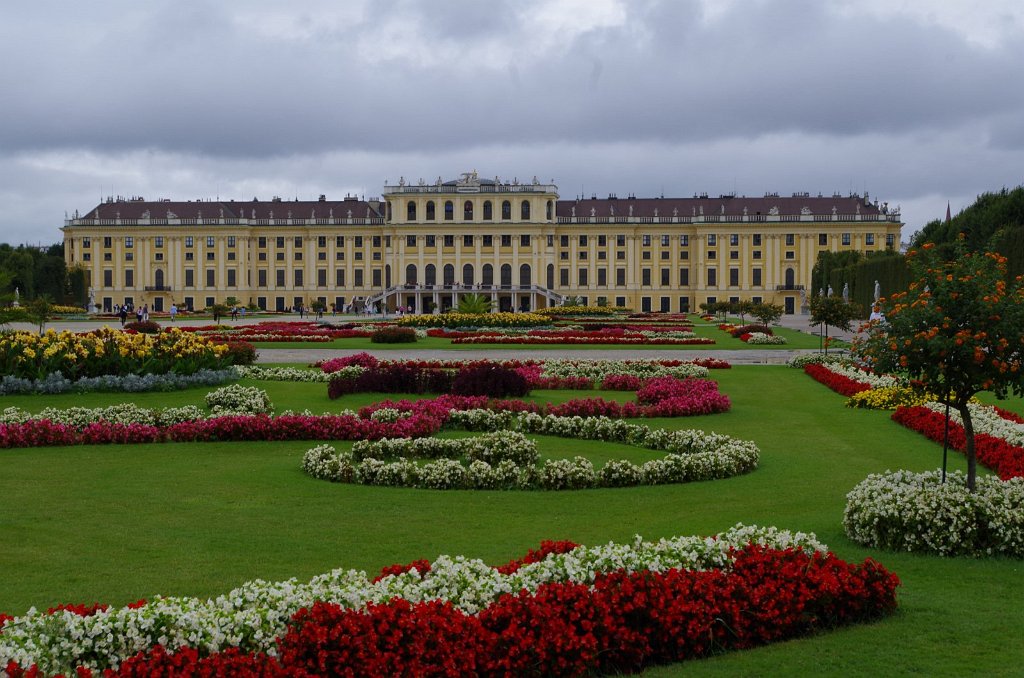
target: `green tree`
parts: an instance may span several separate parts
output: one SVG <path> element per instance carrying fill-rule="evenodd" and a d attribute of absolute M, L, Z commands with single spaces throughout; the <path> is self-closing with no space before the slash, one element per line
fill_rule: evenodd
<path fill-rule="evenodd" d="M 763 303 L 754 305 L 751 311 L 751 315 L 755 318 L 762 324 L 767 326 L 776 323 L 781 317 L 784 311 L 784 307 L 777 304 Z"/>
<path fill-rule="evenodd" d="M 745 325 L 745 317 L 748 315 L 752 315 L 755 305 L 751 300 L 743 300 L 735 304 L 735 311 L 740 317 L 741 323 Z"/>
<path fill-rule="evenodd" d="M 578 306 L 582 304 L 582 298 L 577 296 L 569 295 L 564 297 L 562 302 L 562 306 Z"/>
<path fill-rule="evenodd" d="M 829 326 L 845 331 L 851 331 L 853 322 L 862 316 L 862 308 L 858 304 L 846 302 L 842 297 L 836 295 L 828 296 L 815 295 L 811 298 L 810 307 L 810 319 L 812 324 L 822 325 L 825 333 L 825 342 L 824 349 L 827 354 L 829 341 L 828 332 Z"/>
<path fill-rule="evenodd" d="M 909 289 L 881 300 L 887 323 L 873 326 L 866 337 L 857 339 L 854 351 L 877 371 L 900 373 L 920 382 L 925 390 L 937 396 L 960 413 L 965 434 L 969 489 L 974 491 L 976 478 L 975 436 L 969 405 L 970 398 L 985 389 L 1002 398 L 1009 394 L 1024 395 L 1024 335 L 1024 286 L 1020 277 L 1008 282 L 1006 278 L 1006 257 L 994 252 L 968 253 L 965 239 L 954 245 L 952 258 L 946 261 L 932 243 L 926 243 L 921 250 L 907 253 L 914 278 Z"/>
<path fill-rule="evenodd" d="M 460 296 L 457 306 L 458 313 L 473 314 L 485 314 L 490 313 L 493 307 L 493 302 L 488 294 L 471 293 Z"/>
<path fill-rule="evenodd" d="M 46 323 L 52 316 L 53 306 L 48 295 L 39 294 L 26 305 L 26 315 L 28 320 L 38 325 L 39 335 L 43 334 Z"/>

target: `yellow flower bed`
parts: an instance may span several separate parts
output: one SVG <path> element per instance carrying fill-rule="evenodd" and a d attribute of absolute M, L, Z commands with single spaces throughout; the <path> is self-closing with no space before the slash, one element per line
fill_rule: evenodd
<path fill-rule="evenodd" d="M 53 305 L 50 310 L 52 314 L 69 315 L 82 314 L 86 313 L 86 309 L 77 306 L 57 305 Z"/>
<path fill-rule="evenodd" d="M 67 331 L 57 332 L 50 330 L 41 335 L 20 331 L 0 335 L 0 370 L 4 374 L 23 378 L 38 379 L 59 371 L 68 379 L 106 375 L 179 373 L 191 374 L 201 369 L 219 369 L 228 366 L 227 346 L 213 343 L 204 337 L 176 329 L 157 335 L 129 334 L 105 327 L 93 332 L 80 335 Z"/>
<path fill-rule="evenodd" d="M 561 306 L 539 309 L 535 312 L 541 315 L 550 316 L 573 315 L 608 316 L 613 315 L 620 309 L 612 307 L 602 307 L 580 306 Z"/>
<path fill-rule="evenodd" d="M 846 407 L 859 408 L 894 410 L 901 406 L 919 406 L 929 401 L 936 400 L 935 396 L 904 386 L 865 390 L 849 397 L 846 403 Z"/>
<path fill-rule="evenodd" d="M 477 314 L 470 314 L 454 312 L 439 314 L 430 314 L 405 316 L 397 321 L 398 325 L 417 327 L 442 327 L 446 328 L 469 327 L 529 327 L 550 324 L 550 319 L 542 315 L 534 313 L 510 313 L 506 312 Z"/>

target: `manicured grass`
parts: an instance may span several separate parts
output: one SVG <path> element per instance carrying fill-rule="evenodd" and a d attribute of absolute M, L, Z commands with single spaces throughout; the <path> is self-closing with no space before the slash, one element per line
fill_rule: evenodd
<path fill-rule="evenodd" d="M 314 443 L 220 443 L 0 450 L 0 610 L 17 613 L 33 605 L 101 601 L 120 604 L 157 593 L 214 596 L 250 579 L 305 579 L 339 566 L 376 570 L 385 565 L 449 552 L 503 562 L 548 538 L 595 544 L 611 540 L 718 532 L 739 521 L 814 531 L 842 557 L 853 560 L 874 557 L 901 576 L 901 611 L 887 620 L 749 651 L 652 670 L 649 675 L 778 675 L 803 671 L 817 675 L 1016 675 L 1024 662 L 1024 609 L 1020 604 L 1023 565 L 1020 561 L 946 559 L 865 549 L 847 541 L 840 526 L 845 494 L 869 473 L 891 468 L 928 469 L 940 464 L 941 447 L 889 421 L 889 412 L 844 409 L 843 399 L 794 369 L 754 365 L 711 372 L 734 403 L 729 414 L 644 421 L 673 428 L 694 427 L 755 440 L 763 451 L 760 470 L 729 480 L 680 485 L 571 492 L 444 492 L 331 484 L 306 477 L 299 468 L 300 455 Z M 329 402 L 324 385 L 260 382 L 278 407 L 321 411 L 360 406 L 379 398 L 362 393 Z M 144 404 L 200 403 L 207 388 L 172 394 L 93 394 L 84 400 L 90 405 L 131 400 Z M 596 461 L 629 453 L 616 446 L 544 438 L 541 451 L 552 456 L 586 453 Z M 28 409 L 83 403 L 81 395 L 3 399 Z M 537 394 L 552 400 L 582 395 L 572 390 Z M 605 397 L 630 398 L 631 393 L 602 393 Z M 954 469 L 964 467 L 960 455 L 952 455 Z"/>

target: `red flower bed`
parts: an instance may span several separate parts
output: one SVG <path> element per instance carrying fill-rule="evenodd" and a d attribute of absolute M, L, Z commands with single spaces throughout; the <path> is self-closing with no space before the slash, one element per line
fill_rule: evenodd
<path fill-rule="evenodd" d="M 1002 480 L 1024 476 L 1024 448 L 1013 445 L 1000 438 L 983 433 L 976 433 L 975 438 L 976 455 L 979 463 L 996 472 Z M 943 414 L 922 406 L 899 407 L 892 416 L 893 421 L 924 435 L 935 442 L 942 443 L 944 439 L 945 425 L 945 418 Z M 949 425 L 949 445 L 962 453 L 967 445 L 963 427 L 951 418 Z"/>
<path fill-rule="evenodd" d="M 202 658 L 188 647 L 171 654 L 159 647 L 139 654 L 105 676 L 148 676 L 225 675 L 242 676 L 541 675 L 578 675 L 590 673 L 634 673 L 650 666 L 705 656 L 712 652 L 749 648 L 851 623 L 876 619 L 895 610 L 898 578 L 870 558 L 858 565 L 845 562 L 832 555 L 750 545 L 738 551 L 730 570 L 645 572 L 599 574 L 593 586 L 569 582 L 543 585 L 536 590 L 504 595 L 474 617 L 441 600 L 413 603 L 400 599 L 352 610 L 332 603 L 317 603 L 296 613 L 286 634 L 278 640 L 279 658 L 228 650 Z"/>
<path fill-rule="evenodd" d="M 848 397 L 863 391 L 870 390 L 871 386 L 865 383 L 856 381 L 845 376 L 838 374 L 819 364 L 812 363 L 808 363 L 804 368 L 805 373 L 834 391 L 840 394 Z"/>
<path fill-rule="evenodd" d="M 608 344 L 669 345 L 707 345 L 716 343 L 713 339 L 696 337 L 684 339 L 674 338 L 655 338 L 638 335 L 626 335 L 562 336 L 555 338 L 548 336 L 531 336 L 473 335 L 475 336 L 452 339 L 452 344 L 503 344 L 526 345 L 543 344 L 548 345 L 557 343 L 578 345 L 595 344 L 599 345 Z"/>

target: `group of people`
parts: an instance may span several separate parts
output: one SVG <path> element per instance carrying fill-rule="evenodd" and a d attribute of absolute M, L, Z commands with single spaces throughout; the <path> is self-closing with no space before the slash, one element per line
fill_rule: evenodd
<path fill-rule="evenodd" d="M 145 304 L 141 307 L 136 308 L 130 303 L 126 303 L 122 305 L 114 305 L 113 309 L 113 313 L 120 319 L 120 323 L 122 327 L 126 324 L 129 314 L 134 314 L 137 322 L 149 321 L 149 311 L 148 304 Z"/>

